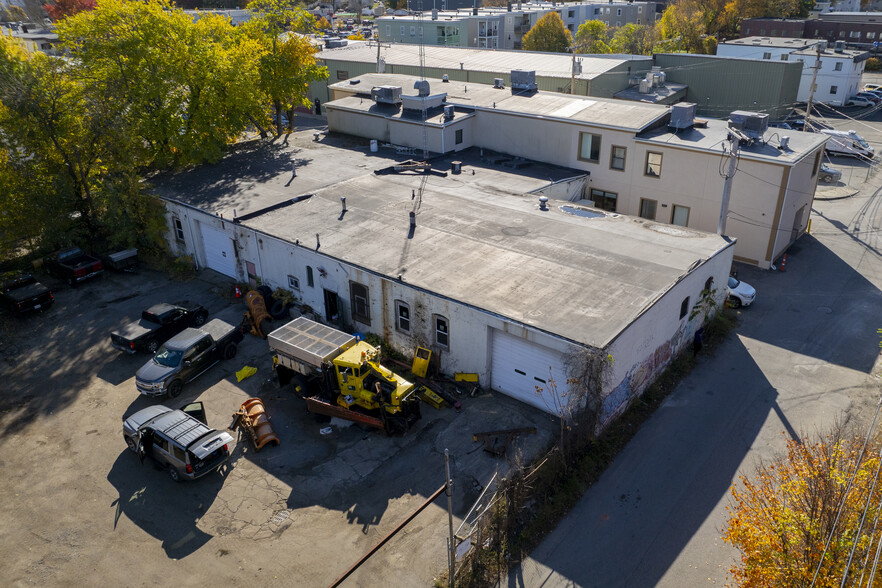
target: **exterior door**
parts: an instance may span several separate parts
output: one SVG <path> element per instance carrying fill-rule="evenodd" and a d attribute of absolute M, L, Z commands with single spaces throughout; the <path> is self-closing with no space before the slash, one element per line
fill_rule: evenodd
<path fill-rule="evenodd" d="M 224 232 L 207 225 L 199 223 L 200 231 L 202 237 L 205 255 L 205 261 L 207 267 L 229 277 L 237 278 L 237 266 L 233 242 L 231 238 Z"/>
<path fill-rule="evenodd" d="M 328 322 L 337 323 L 339 319 L 338 297 L 336 292 L 325 289 L 324 292 L 325 318 Z"/>
<path fill-rule="evenodd" d="M 552 414 L 557 414 L 561 404 L 566 400 L 560 396 L 568 391 L 566 372 L 561 353 L 505 332 L 493 329 L 492 333 L 491 388 Z M 554 397 L 552 388 L 556 388 L 558 396 Z"/>

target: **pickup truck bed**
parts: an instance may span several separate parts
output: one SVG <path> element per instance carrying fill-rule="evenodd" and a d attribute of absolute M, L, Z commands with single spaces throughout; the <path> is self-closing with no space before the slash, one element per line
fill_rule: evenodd
<path fill-rule="evenodd" d="M 54 302 L 54 297 L 49 289 L 29 275 L 20 275 L 4 281 L 0 287 L 0 298 L 13 314 L 20 315 L 28 311 L 43 310 L 51 306 Z"/>

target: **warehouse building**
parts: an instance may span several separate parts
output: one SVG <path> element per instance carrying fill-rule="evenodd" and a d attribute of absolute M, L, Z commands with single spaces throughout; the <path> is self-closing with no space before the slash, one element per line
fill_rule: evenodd
<path fill-rule="evenodd" d="M 415 96 L 422 83 L 415 77 L 372 74 L 332 85 L 333 102 L 327 104 L 328 123 L 332 130 L 405 147 L 446 154 L 473 147 L 492 150 L 509 156 L 564 166 L 584 175 L 581 191 L 567 191 L 569 200 L 583 199 L 600 209 L 709 232 L 718 230 L 724 182 L 720 169 L 729 157 L 729 127 L 726 121 L 695 119 L 691 105 L 673 107 L 688 116 L 672 121 L 672 107 L 608 99 L 582 97 L 534 90 L 530 71 L 510 75 L 516 82 L 513 88 L 428 79 L 424 97 Z M 738 240 L 734 259 L 768 269 L 806 229 L 817 182 L 826 135 L 788 131 L 786 138 L 774 128 L 762 128 L 756 137 L 739 148 L 736 174 L 732 180 L 731 199 L 726 216 L 726 234 Z M 400 99 L 387 100 L 372 89 L 383 86 Z M 768 117 L 758 113 L 752 120 L 767 125 Z M 423 105 L 428 118 L 422 123 Z"/>
<path fill-rule="evenodd" d="M 162 179 L 158 189 L 167 206 L 170 246 L 177 253 L 239 281 L 260 282 L 292 291 L 309 316 L 346 330 L 379 333 L 390 345 L 410 355 L 418 344 L 432 349 L 444 373 L 477 372 L 481 384 L 557 415 L 564 404 L 587 402 L 569 380 L 596 359 L 592 397 L 599 428 L 625 409 L 693 337 L 704 319 L 704 301 L 723 302 L 734 242 L 720 236 L 595 209 L 552 197 L 545 203 L 538 195 L 574 181 L 572 170 L 538 163 L 508 167 L 481 159 L 478 148 L 455 154 L 459 164 L 451 169 L 451 157 L 433 161 L 436 172 L 425 178 L 420 174 L 377 173 L 402 161 L 393 150 L 334 133 L 326 137 L 292 136 L 298 165 L 296 179 L 291 176 L 290 160 L 267 151 L 243 149 L 217 164 Z"/>

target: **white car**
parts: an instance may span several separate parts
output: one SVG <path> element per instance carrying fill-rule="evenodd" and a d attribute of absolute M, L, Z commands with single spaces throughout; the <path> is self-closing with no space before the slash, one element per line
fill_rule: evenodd
<path fill-rule="evenodd" d="M 853 96 L 847 100 L 846 106 L 868 107 L 875 105 L 871 100 L 858 96 Z"/>
<path fill-rule="evenodd" d="M 756 290 L 748 284 L 735 278 L 730 276 L 728 279 L 728 303 L 731 308 L 747 307 L 753 303 L 756 297 Z"/>

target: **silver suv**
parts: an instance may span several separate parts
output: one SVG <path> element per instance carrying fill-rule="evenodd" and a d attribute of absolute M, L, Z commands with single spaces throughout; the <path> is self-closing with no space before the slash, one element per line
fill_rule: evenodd
<path fill-rule="evenodd" d="M 160 405 L 151 406 L 139 411 L 123 421 L 123 434 L 129 449 L 138 455 L 142 463 L 146 457 L 150 457 L 167 470 L 169 477 L 176 482 L 186 479 L 193 480 L 219 468 L 229 458 L 234 439 L 230 434 L 212 429 L 208 427 L 202 402 L 193 402 L 179 411 Z"/>

